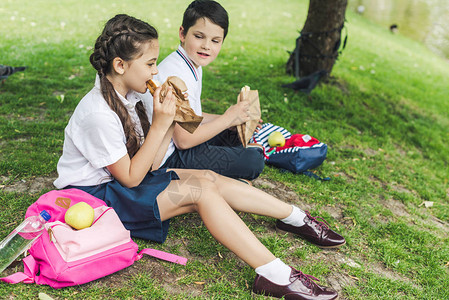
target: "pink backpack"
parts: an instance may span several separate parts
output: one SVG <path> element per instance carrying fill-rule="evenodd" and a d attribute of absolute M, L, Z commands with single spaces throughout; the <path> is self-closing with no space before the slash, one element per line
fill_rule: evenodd
<path fill-rule="evenodd" d="M 147 248 L 138 253 L 138 245 L 131 239 L 129 231 L 125 229 L 113 208 L 109 207 L 101 200 L 83 191 L 76 189 L 50 191 L 43 195 L 33 204 L 28 209 L 25 216 L 37 215 L 43 210 L 49 211 L 51 218 L 45 225 L 46 231 L 34 242 L 29 250 L 30 255 L 24 258 L 24 272 L 19 272 L 0 279 L 5 282 L 12 283 L 24 282 L 49 285 L 54 288 L 59 288 L 87 283 L 125 268 L 131 265 L 145 254 L 168 261 L 185 265 L 188 259 L 176 255 L 153 249 Z M 86 202 L 94 208 L 95 215 L 94 222 L 91 227 L 77 231 L 64 223 L 64 216 L 67 209 L 78 202 Z"/>

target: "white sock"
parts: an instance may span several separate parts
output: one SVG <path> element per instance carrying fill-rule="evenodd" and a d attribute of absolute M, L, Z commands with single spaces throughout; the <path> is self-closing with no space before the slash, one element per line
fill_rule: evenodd
<path fill-rule="evenodd" d="M 297 227 L 304 225 L 304 219 L 306 216 L 305 212 L 293 205 L 292 204 L 293 209 L 291 214 L 287 217 L 283 219 L 281 219 L 281 221 L 287 224 L 294 226 L 299 226 Z"/>
<path fill-rule="evenodd" d="M 280 285 L 288 285 L 291 283 L 289 279 L 291 274 L 292 269 L 278 258 L 266 264 L 256 268 L 255 270 L 257 274 L 264 277 L 274 283 Z"/>

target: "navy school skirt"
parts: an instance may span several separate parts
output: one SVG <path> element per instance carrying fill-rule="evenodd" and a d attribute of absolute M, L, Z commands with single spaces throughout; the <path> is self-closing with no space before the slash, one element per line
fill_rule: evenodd
<path fill-rule="evenodd" d="M 76 188 L 84 191 L 106 202 L 108 206 L 113 207 L 126 229 L 130 230 L 131 236 L 162 243 L 166 240 L 169 226 L 169 220 L 161 221 L 159 210 L 156 198 L 169 184 L 173 180 L 179 180 L 178 175 L 173 171 L 167 172 L 167 169 L 160 169 L 147 174 L 139 186 L 132 188 L 128 188 L 123 186 L 116 180 L 93 186 L 69 186 L 65 188 Z"/>

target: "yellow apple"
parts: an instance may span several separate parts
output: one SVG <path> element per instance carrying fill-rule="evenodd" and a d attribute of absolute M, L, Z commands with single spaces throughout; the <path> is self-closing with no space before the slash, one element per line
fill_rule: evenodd
<path fill-rule="evenodd" d="M 271 147 L 283 147 L 285 144 L 285 139 L 281 132 L 277 131 L 275 131 L 271 133 L 268 138 L 268 143 L 270 146 Z"/>
<path fill-rule="evenodd" d="M 78 230 L 86 228 L 91 226 L 93 222 L 94 218 L 94 209 L 88 204 L 84 202 L 80 202 L 75 204 L 68 209 L 65 214 L 65 222 L 73 228 Z"/>

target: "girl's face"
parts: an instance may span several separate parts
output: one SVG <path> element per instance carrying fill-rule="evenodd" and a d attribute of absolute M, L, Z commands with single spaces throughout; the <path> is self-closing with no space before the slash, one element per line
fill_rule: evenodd
<path fill-rule="evenodd" d="M 158 40 L 154 39 L 147 43 L 141 45 L 142 49 L 142 55 L 130 61 L 126 61 L 125 73 L 124 71 L 123 77 L 124 83 L 129 90 L 133 90 L 140 93 L 145 93 L 147 89 L 146 82 L 154 77 L 158 72 L 156 64 L 159 53 L 159 47 Z"/>
<path fill-rule="evenodd" d="M 185 33 L 181 25 L 179 36 L 180 36 L 181 44 L 185 51 L 196 67 L 205 66 L 214 61 L 221 49 L 224 38 L 224 29 L 218 25 L 214 24 L 207 18 L 201 18 L 203 19 L 198 19 L 194 26 L 190 27 L 187 33 Z"/>

